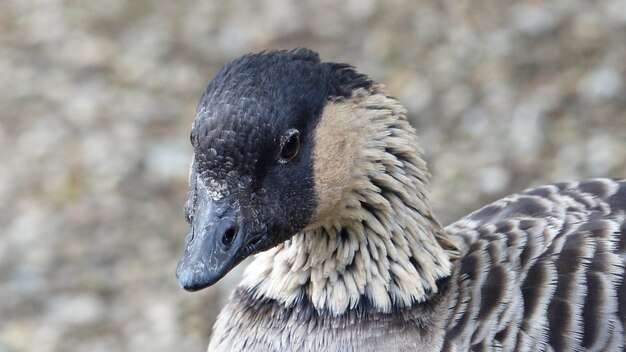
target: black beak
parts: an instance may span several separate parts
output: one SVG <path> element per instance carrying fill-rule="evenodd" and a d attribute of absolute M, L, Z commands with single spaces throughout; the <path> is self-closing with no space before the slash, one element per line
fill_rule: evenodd
<path fill-rule="evenodd" d="M 179 283 L 185 290 L 196 291 L 213 285 L 256 249 L 262 240 L 262 236 L 248 236 L 241 220 L 241 211 L 238 206 L 234 206 L 233 197 L 226 197 L 216 201 L 212 201 L 205 190 L 198 189 L 197 195 L 198 201 L 191 227 L 185 242 L 184 252 L 178 264 L 176 273 Z"/>

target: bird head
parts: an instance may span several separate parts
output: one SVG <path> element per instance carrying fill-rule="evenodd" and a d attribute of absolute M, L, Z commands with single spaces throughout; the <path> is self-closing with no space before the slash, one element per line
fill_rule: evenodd
<path fill-rule="evenodd" d="M 322 118 L 330 103 L 349 97 L 357 89 L 369 89 L 373 82 L 347 65 L 321 62 L 316 52 L 306 49 L 291 51 L 272 51 L 244 56 L 224 66 L 210 83 L 201 98 L 191 133 L 194 156 L 190 170 L 188 199 L 185 205 L 185 213 L 190 226 L 182 257 L 177 268 L 177 276 L 182 287 L 193 292 L 214 284 L 245 258 L 253 254 L 270 249 L 329 214 L 341 199 L 341 194 L 350 180 L 355 138 L 361 138 L 349 124 L 351 119 L 326 121 Z"/>

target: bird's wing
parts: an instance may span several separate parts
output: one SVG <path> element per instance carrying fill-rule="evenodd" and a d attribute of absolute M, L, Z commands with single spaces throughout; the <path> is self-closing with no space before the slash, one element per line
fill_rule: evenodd
<path fill-rule="evenodd" d="M 451 301 L 444 350 L 453 350 L 459 346 L 472 346 L 471 350 L 568 351 L 616 351 L 625 347 L 624 330 L 626 322 L 626 287 L 624 271 L 626 260 L 626 180 L 596 179 L 582 182 L 560 183 L 527 190 L 500 200 L 473 213 L 447 227 L 447 232 L 461 243 L 462 256 L 455 264 L 453 297 Z"/>

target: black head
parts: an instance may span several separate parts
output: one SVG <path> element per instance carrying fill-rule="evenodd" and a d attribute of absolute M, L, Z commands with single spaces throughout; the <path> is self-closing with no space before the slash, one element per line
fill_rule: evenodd
<path fill-rule="evenodd" d="M 195 153 L 190 175 L 189 196 L 185 209 L 191 228 L 185 244 L 185 250 L 177 269 L 180 284 L 187 290 L 197 290 L 213 284 L 249 255 L 266 250 L 286 240 L 309 224 L 318 206 L 314 170 L 314 156 L 315 141 L 313 133 L 328 102 L 347 97 L 357 88 L 368 88 L 373 83 L 365 76 L 357 73 L 348 65 L 320 62 L 318 54 L 306 48 L 292 51 L 274 51 L 244 56 L 224 66 L 208 86 L 200 101 L 191 134 L 191 141 Z"/>

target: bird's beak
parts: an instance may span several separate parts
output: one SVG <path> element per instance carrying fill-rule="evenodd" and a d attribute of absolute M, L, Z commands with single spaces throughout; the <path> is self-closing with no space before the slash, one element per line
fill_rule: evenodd
<path fill-rule="evenodd" d="M 189 233 L 186 239 L 184 251 L 178 264 L 176 273 L 179 283 L 185 290 L 196 291 L 212 285 L 219 280 L 238 264 L 255 250 L 259 243 L 259 238 L 248 236 L 241 220 L 241 211 L 235 206 L 234 197 L 230 196 L 216 201 L 211 200 L 205 187 L 199 187 L 197 194 L 197 205 Z"/>

